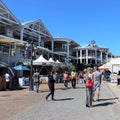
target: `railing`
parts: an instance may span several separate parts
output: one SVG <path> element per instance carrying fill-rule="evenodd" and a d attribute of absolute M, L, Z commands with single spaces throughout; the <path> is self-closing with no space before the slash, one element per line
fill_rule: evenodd
<path fill-rule="evenodd" d="M 67 52 L 67 50 L 63 48 L 54 48 L 55 53 L 57 51 L 63 52 Z"/>

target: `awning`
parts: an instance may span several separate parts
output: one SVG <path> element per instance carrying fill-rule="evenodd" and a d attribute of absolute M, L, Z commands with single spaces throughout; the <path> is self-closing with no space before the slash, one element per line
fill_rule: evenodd
<path fill-rule="evenodd" d="M 0 36 L 0 42 L 7 43 L 12 43 L 10 44 L 16 43 L 17 45 L 21 45 L 22 46 L 26 44 L 27 42 L 20 40 L 8 37 L 1 35 Z"/>
<path fill-rule="evenodd" d="M 0 64 L 0 68 L 5 68 L 7 67 L 3 64 Z"/>

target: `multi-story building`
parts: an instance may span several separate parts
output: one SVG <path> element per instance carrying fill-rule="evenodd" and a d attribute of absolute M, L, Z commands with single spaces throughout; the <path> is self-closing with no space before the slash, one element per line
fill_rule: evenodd
<path fill-rule="evenodd" d="M 53 38 L 53 37 L 45 26 L 41 20 L 28 21 L 28 22 L 21 23 L 12 13 L 5 5 L 1 0 L 0 2 L 0 60 L 10 65 L 11 66 L 15 66 L 16 63 L 21 62 L 26 62 L 31 60 L 29 54 L 34 48 L 34 58 L 32 59 L 36 59 L 42 54 L 48 60 L 51 56 L 54 60 L 58 60 L 57 59 L 62 62 L 70 62 L 70 61 L 76 64 L 83 63 L 85 64 L 94 63 L 92 64 L 101 63 L 111 57 L 109 53 L 109 49 L 107 48 L 99 48 L 98 46 L 94 46 L 94 44 L 91 44 L 86 47 L 81 47 L 78 43 L 71 39 L 65 38 Z"/>
<path fill-rule="evenodd" d="M 84 65 L 93 64 L 98 64 L 100 65 L 108 61 L 108 59 L 113 57 L 113 55 L 109 52 L 109 48 L 104 48 L 100 47 L 97 45 L 96 44 L 94 40 L 91 40 L 89 44 L 85 46 L 83 46 L 75 47 L 73 51 L 73 55 L 76 57 L 75 60 L 76 58 L 75 63 L 78 64 L 86 64 Z"/>

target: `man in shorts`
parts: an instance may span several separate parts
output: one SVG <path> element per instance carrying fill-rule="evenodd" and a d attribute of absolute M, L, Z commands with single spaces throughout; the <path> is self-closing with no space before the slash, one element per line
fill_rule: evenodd
<path fill-rule="evenodd" d="M 102 78 L 102 72 L 99 71 L 97 66 L 94 67 L 94 72 L 92 74 L 94 83 L 93 86 L 93 100 L 94 102 L 94 97 L 96 93 L 97 99 L 95 100 L 99 101 L 100 93 L 101 84 Z"/>

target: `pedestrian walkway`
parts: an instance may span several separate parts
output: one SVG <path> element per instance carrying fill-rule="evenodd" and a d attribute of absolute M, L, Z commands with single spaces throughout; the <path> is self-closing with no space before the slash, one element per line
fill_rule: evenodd
<path fill-rule="evenodd" d="M 101 91 L 100 102 L 93 102 L 93 108 L 86 108 L 85 105 L 85 88 L 84 84 L 77 84 L 77 88 L 76 89 L 72 89 L 72 87 L 68 88 L 69 89 L 63 88 L 61 88 L 56 91 L 55 94 L 56 101 L 49 100 L 47 101 L 44 99 L 40 100 L 39 102 L 28 108 L 24 110 L 15 116 L 11 117 L 11 119 L 9 120 L 80 120 L 78 119 L 85 120 L 108 120 L 120 120 L 120 116 L 119 113 L 120 109 L 120 105 L 116 97 L 114 97 L 107 85 L 107 84 L 103 82 Z"/>
<path fill-rule="evenodd" d="M 45 97 L 48 93 L 48 89 L 49 91 L 47 84 L 42 84 L 40 87 L 40 93 L 36 93 L 35 91 L 29 91 L 27 86 L 22 88 L 25 88 L 21 90 L 9 91 L 0 91 L 0 104 L 1 108 L 0 115 L 0 120 L 57 120 L 77 120 L 79 117 L 83 120 L 91 120 L 88 118 L 81 118 L 81 116 L 86 114 L 90 115 L 90 114 L 87 108 L 86 110 L 85 103 L 85 89 L 84 84 L 77 84 L 77 89 L 73 89 L 71 88 L 71 84 L 69 84 L 69 89 L 64 88 L 63 83 L 61 84 L 56 84 L 56 88 L 55 95 L 57 101 L 53 101 L 49 100 L 48 103 L 45 99 Z M 118 115 L 118 111 L 120 111 L 120 103 L 118 98 L 120 95 L 120 86 L 114 85 L 108 82 L 104 81 L 103 80 L 103 85 L 101 93 L 101 102 L 97 103 L 93 103 L 94 107 L 92 109 L 93 113 L 98 110 L 100 112 L 104 114 L 108 114 L 109 110 L 115 112 L 110 114 L 116 114 L 116 118 Z M 108 112 L 103 113 L 101 110 L 105 111 L 107 110 Z M 109 119 L 110 120 L 120 120 L 115 118 L 113 119 Z M 70 115 L 67 119 L 66 117 L 68 113 Z M 55 118 L 54 114 L 59 114 Z M 102 119 L 104 120 L 108 119 L 107 118 L 106 119 Z M 112 106 L 112 108 L 109 107 Z M 98 118 L 94 117 L 95 118 L 97 119 Z"/>
<path fill-rule="evenodd" d="M 26 109 L 29 107 L 30 107 L 44 99 L 49 89 L 48 90 L 48 85 L 46 84 L 41 84 L 40 87 L 40 93 L 36 93 L 36 91 L 29 91 L 29 87 L 27 86 L 23 86 L 23 89 L 18 90 L 6 91 L 0 91 L 0 109 L 1 107 L 0 116 L 0 120 L 9 120 L 9 118 Z M 56 89 L 59 89 L 64 86 L 61 84 L 56 84 Z M 7 115 L 6 113 L 7 111 Z"/>
<path fill-rule="evenodd" d="M 116 85 L 118 84 L 116 83 L 117 84 L 109 82 L 103 82 L 106 84 L 110 91 L 113 95 L 114 96 L 116 97 L 119 103 L 120 103 L 120 85 Z"/>

